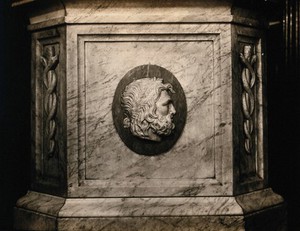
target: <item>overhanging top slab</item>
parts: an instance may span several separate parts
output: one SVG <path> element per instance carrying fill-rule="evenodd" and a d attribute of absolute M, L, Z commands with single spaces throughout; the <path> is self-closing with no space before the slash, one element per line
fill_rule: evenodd
<path fill-rule="evenodd" d="M 212 0 L 208 1 L 200 0 L 191 0 L 183 1 L 175 0 L 171 1 L 147 0 L 81 0 L 74 1 L 68 0 L 13 0 L 12 6 L 17 6 L 31 2 L 30 15 L 30 29 L 38 29 L 60 24 L 73 24 L 116 23 L 227 23 L 234 22 L 248 25 L 249 26 L 255 26 L 259 25 L 258 19 L 254 13 L 250 13 L 246 10 L 236 10 L 234 1 L 230 0 Z M 244 7 L 247 8 L 247 3 Z"/>

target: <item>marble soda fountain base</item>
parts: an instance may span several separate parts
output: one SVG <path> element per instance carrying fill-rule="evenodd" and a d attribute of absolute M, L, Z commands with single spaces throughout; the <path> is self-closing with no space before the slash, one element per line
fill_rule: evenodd
<path fill-rule="evenodd" d="M 20 230 L 251 230 L 255 231 L 264 230 L 277 231 L 286 230 L 286 211 L 283 199 L 268 187 L 266 127 L 265 70 L 265 29 L 257 12 L 250 12 L 251 4 L 236 5 L 229 1 L 125 1 L 65 0 L 57 1 L 38 0 L 30 2 L 17 0 L 15 4 L 29 4 L 30 22 L 29 29 L 32 35 L 32 183 L 29 193 L 18 200 L 15 209 L 15 229 Z M 142 84 L 138 87 L 128 87 L 145 81 L 145 77 L 161 81 L 165 88 L 155 91 L 149 90 L 152 84 Z M 134 116 L 145 101 L 152 116 Z M 125 92 L 134 89 L 128 95 L 134 99 L 126 107 L 124 102 L 128 99 Z M 131 127 L 136 118 L 145 118 L 135 128 Z M 164 118 L 167 125 L 157 127 L 160 121 L 153 118 Z M 159 128 L 165 132 L 158 133 Z"/>

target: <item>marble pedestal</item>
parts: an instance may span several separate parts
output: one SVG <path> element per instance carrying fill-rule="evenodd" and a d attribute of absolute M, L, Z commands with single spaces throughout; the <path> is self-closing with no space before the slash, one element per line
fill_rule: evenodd
<path fill-rule="evenodd" d="M 285 230 L 285 208 L 283 199 L 268 187 L 266 130 L 265 69 L 265 44 L 264 27 L 257 13 L 249 11 L 247 5 L 235 5 L 230 1 L 106 1 L 102 0 L 76 1 L 61 0 L 57 1 L 38 0 L 30 3 L 32 5 L 29 29 L 32 34 L 32 184 L 30 191 L 18 201 L 15 210 L 15 228 L 19 230 L 256 230 Z M 141 139 L 121 135 L 115 117 L 124 115 L 115 111 L 122 106 L 115 104 L 120 83 L 129 76 L 136 79 L 142 75 L 160 78 L 173 84 L 176 90 L 172 99 L 176 110 L 174 117 L 175 128 L 172 134 L 160 143 L 148 145 Z"/>
<path fill-rule="evenodd" d="M 19 200 L 15 212 L 15 217 L 16 221 L 15 228 L 18 230 L 107 230 L 111 231 L 120 230 L 130 230 L 134 231 L 145 230 L 214 230 L 218 231 L 223 230 L 249 230 L 253 231 L 266 230 L 286 230 L 286 211 L 281 197 L 273 193 L 271 189 L 266 189 L 244 194 L 236 197 L 230 196 L 225 196 L 211 197 L 207 196 L 199 197 L 188 197 L 120 198 L 64 198 L 31 191 L 24 197 Z"/>

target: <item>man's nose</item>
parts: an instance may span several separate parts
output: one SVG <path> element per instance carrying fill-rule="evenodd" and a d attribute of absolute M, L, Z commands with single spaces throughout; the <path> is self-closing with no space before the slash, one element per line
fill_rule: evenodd
<path fill-rule="evenodd" d="M 174 115 L 176 112 L 175 108 L 173 104 L 171 104 L 170 107 L 170 113 Z"/>

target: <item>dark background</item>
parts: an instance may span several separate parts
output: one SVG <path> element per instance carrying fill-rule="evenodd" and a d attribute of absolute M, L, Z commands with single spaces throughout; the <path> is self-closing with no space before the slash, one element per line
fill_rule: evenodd
<path fill-rule="evenodd" d="M 299 130 L 300 113 L 299 102 L 300 98 L 299 69 L 300 64 L 299 57 L 299 0 L 268 0 L 258 1 L 240 1 L 241 4 L 255 3 L 257 8 L 261 9 L 265 12 L 265 16 L 272 22 L 267 32 L 268 90 L 268 113 L 269 167 L 269 183 L 273 190 L 283 196 L 287 202 L 289 231 L 300 231 L 300 149 L 300 139 Z M 30 35 L 27 31 L 28 20 L 25 6 L 12 9 L 8 0 L 0 0 L 0 136 L 0 230 L 11 230 L 13 222 L 13 207 L 18 199 L 26 193 L 30 186 L 30 97 Z"/>

